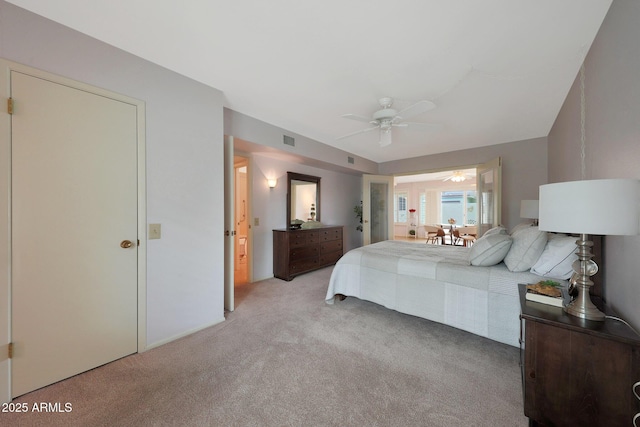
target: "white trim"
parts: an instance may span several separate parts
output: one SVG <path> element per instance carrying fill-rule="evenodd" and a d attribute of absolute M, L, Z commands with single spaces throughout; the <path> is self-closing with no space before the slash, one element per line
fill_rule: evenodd
<path fill-rule="evenodd" d="M 138 259 L 138 353 L 143 352 L 147 350 L 147 327 L 146 323 L 147 317 L 147 274 L 147 225 L 146 202 L 147 198 L 146 193 L 146 104 L 142 101 L 136 100 L 137 122 L 137 164 L 138 168 L 137 172 L 138 176 L 138 239 L 140 243 L 137 251 Z"/>
<path fill-rule="evenodd" d="M 8 345 L 10 341 L 11 309 L 11 289 L 10 285 L 11 271 L 11 256 L 10 215 L 11 211 L 10 206 L 11 196 L 10 192 L 11 184 L 11 148 L 10 144 L 11 132 L 11 120 L 6 108 L 6 101 L 10 95 L 10 63 L 0 59 L 0 118 L 0 233 L 0 301 L 5 301 L 0 312 L 5 311 L 6 315 L 0 317 L 0 402 L 11 402 L 11 363 L 8 357 Z"/>
<path fill-rule="evenodd" d="M 11 241 L 10 231 L 11 193 L 11 119 L 6 108 L 6 100 L 11 92 L 10 72 L 16 71 L 46 80 L 117 100 L 135 106 L 137 111 L 137 130 L 138 144 L 137 148 L 138 182 L 138 238 L 140 242 L 138 249 L 138 353 L 147 350 L 146 335 L 146 225 L 146 160 L 145 105 L 143 101 L 83 83 L 0 58 L 0 95 L 1 101 L 0 118 L 0 208 L 0 242 L 7 242 L 0 246 L 0 302 L 6 296 L 6 316 L 0 317 L 0 402 L 11 402 L 11 364 L 7 357 L 7 347 L 11 339 Z"/>

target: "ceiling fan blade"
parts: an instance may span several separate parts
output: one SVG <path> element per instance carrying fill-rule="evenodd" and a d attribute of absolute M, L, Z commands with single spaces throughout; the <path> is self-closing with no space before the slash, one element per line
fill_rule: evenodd
<path fill-rule="evenodd" d="M 390 129 L 388 130 L 381 130 L 380 135 L 380 139 L 379 144 L 380 142 L 380 147 L 384 147 L 390 145 L 392 142 L 392 134 Z"/>
<path fill-rule="evenodd" d="M 374 127 L 368 128 L 359 130 L 336 138 L 336 140 L 338 140 L 353 136 L 359 134 L 371 131 L 372 130 L 378 129 L 378 127 L 376 126 Z"/>
<path fill-rule="evenodd" d="M 411 122 L 404 122 L 402 123 L 408 125 L 408 128 L 414 130 L 429 130 L 438 129 L 442 127 L 442 124 L 438 123 L 431 123 Z"/>
<path fill-rule="evenodd" d="M 424 100 L 416 103 L 398 112 L 397 115 L 403 119 L 408 119 L 431 110 L 431 109 L 435 108 L 435 104 L 430 101 Z"/>
<path fill-rule="evenodd" d="M 354 114 L 345 114 L 340 117 L 363 122 L 368 123 L 372 122 L 372 119 L 369 117 L 362 116 Z"/>

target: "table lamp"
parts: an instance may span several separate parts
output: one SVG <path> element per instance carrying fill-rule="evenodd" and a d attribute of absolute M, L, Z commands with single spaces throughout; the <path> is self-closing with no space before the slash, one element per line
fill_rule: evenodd
<path fill-rule="evenodd" d="M 588 235 L 637 235 L 639 231 L 640 179 L 602 179 L 565 182 L 543 185 L 539 188 L 539 229 L 545 231 L 580 234 L 580 238 L 576 241 L 578 259 L 572 264 L 579 294 L 563 309 L 569 314 L 585 319 L 603 321 L 606 316 L 592 302 L 589 295 L 589 290 L 593 283 L 589 278 L 598 272 L 598 265 L 591 259 L 593 255 L 591 249 L 593 242 L 588 240 Z"/>
<path fill-rule="evenodd" d="M 527 219 L 534 219 L 533 225 L 538 225 L 539 213 L 539 200 L 521 200 L 520 217 Z"/>

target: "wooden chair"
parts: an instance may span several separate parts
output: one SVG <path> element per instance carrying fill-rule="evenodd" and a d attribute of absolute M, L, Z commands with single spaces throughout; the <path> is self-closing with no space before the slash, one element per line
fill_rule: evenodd
<path fill-rule="evenodd" d="M 464 227 L 460 227 L 456 230 L 458 235 L 458 239 L 462 240 L 465 247 L 471 246 L 475 241 L 477 237 L 477 226 L 466 226 Z"/>
<path fill-rule="evenodd" d="M 440 244 L 444 243 L 443 239 L 445 234 L 443 229 L 438 226 L 424 225 L 425 235 L 427 239 L 427 244 L 430 243 L 437 244 L 438 240 L 440 240 Z"/>
<path fill-rule="evenodd" d="M 460 233 L 460 229 L 458 228 L 453 228 L 452 226 L 451 233 L 451 244 L 453 245 L 457 245 L 460 241 L 461 243 L 462 239 Z"/>

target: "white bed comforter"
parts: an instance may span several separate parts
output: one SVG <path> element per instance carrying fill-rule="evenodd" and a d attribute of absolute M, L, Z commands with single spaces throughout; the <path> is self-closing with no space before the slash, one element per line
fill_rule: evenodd
<path fill-rule="evenodd" d="M 471 266 L 468 261 L 469 249 L 462 247 L 421 244 L 397 241 L 384 241 L 349 251 L 335 265 L 330 281 L 325 302 L 332 304 L 337 293 L 373 302 L 397 311 L 442 323 L 518 347 L 520 330 L 518 283 L 535 283 L 542 278 L 529 272 L 519 273 L 510 272 L 503 263 L 490 267 Z"/>

